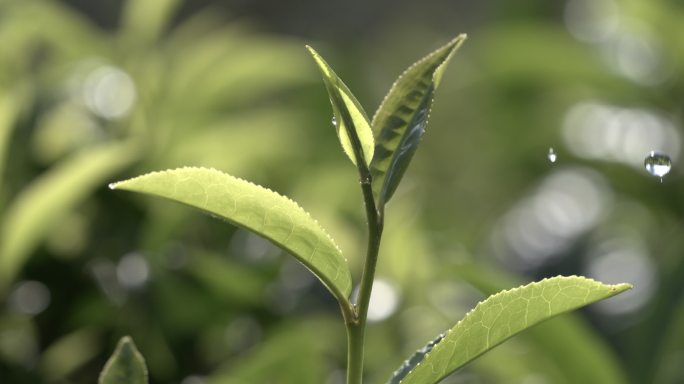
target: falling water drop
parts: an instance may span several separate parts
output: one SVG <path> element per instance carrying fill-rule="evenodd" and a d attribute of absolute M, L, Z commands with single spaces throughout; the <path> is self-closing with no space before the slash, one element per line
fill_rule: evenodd
<path fill-rule="evenodd" d="M 644 165 L 647 172 L 652 175 L 660 178 L 661 182 L 662 182 L 664 176 L 670 172 L 672 164 L 670 157 L 666 154 L 659 152 L 655 151 L 651 151 L 644 161 Z"/>
<path fill-rule="evenodd" d="M 332 125 L 335 126 L 337 125 L 336 117 L 334 115 L 331 120 Z"/>
<path fill-rule="evenodd" d="M 554 150 L 553 147 L 550 147 L 548 152 L 547 157 L 548 158 L 550 162 L 555 163 L 557 159 L 557 155 Z"/>

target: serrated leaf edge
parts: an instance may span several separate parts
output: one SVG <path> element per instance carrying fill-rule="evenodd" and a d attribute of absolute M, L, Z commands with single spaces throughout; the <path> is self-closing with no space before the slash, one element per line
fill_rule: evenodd
<path fill-rule="evenodd" d="M 154 171 L 132 178 L 109 184 L 109 188 L 113 190 L 117 188 L 119 184 L 135 181 L 135 180 L 147 177 L 151 175 L 164 174 L 174 171 L 183 170 L 196 170 L 216 172 L 236 180 L 236 181 L 250 185 L 275 195 L 288 201 L 294 205 L 300 212 L 304 214 L 312 220 L 326 237 L 329 239 L 336 249 L 346 262 L 348 261 L 337 244 L 334 240 L 315 218 L 314 218 L 295 201 L 288 197 L 268 188 L 252 182 L 229 174 L 211 167 L 200 167 L 187 166 L 183 167 L 161 171 Z"/>
<path fill-rule="evenodd" d="M 480 302 L 463 316 L 457 323 L 441 334 L 442 337 L 440 341 L 433 346 L 430 352 L 426 353 L 424 357 L 412 370 L 407 373 L 405 377 L 407 377 L 420 366 L 441 343 L 446 340 L 451 331 L 456 328 L 470 316 L 474 312 L 486 302 L 489 300 L 499 296 L 517 291 L 526 288 L 542 284 L 547 281 L 560 278 L 579 279 L 592 283 L 595 283 L 609 287 L 611 292 L 617 294 L 627 289 L 631 289 L 633 286 L 627 283 L 615 284 L 606 284 L 591 278 L 576 275 L 564 276 L 558 275 L 518 286 L 514 288 L 500 291 L 495 294 L 489 296 Z M 404 379 L 402 379 L 399 384 L 403 383 Z"/>
<path fill-rule="evenodd" d="M 459 35 L 445 44 L 439 47 L 412 64 L 400 74 L 394 82 L 376 110 L 370 123 L 371 128 L 375 126 L 376 119 L 386 102 L 392 92 L 403 78 L 416 67 L 421 64 L 430 59 L 447 46 L 454 44 L 454 46 L 451 51 L 434 72 L 433 75 L 433 79 L 438 72 L 440 67 L 449 61 L 463 42 L 467 39 L 467 34 L 459 34 Z M 431 108 L 428 112 L 427 119 L 428 122 L 430 116 Z"/>
<path fill-rule="evenodd" d="M 419 358 L 418 362 L 416 363 L 416 367 L 429 353 L 447 334 L 441 333 L 437 337 L 430 341 L 424 346 L 417 350 L 402 363 L 399 368 L 394 371 L 388 383 L 388 384 L 392 384 L 395 380 L 396 376 L 400 375 L 406 367 L 411 367 L 411 361 L 415 358 Z M 400 380 L 400 381 L 413 370 L 413 368 L 404 374 L 404 375 Z"/>
<path fill-rule="evenodd" d="M 362 118 L 368 126 L 371 142 L 368 149 L 369 153 L 367 155 L 364 145 L 360 141 L 359 132 L 354 124 L 350 128 L 346 123 L 344 133 L 348 138 L 349 144 L 352 148 L 348 153 L 340 133 L 344 131 L 336 125 L 336 130 L 344 154 L 349 157 L 353 164 L 357 164 L 356 153 L 354 153 L 352 136 L 357 136 L 360 146 L 360 151 L 364 161 L 365 165 L 369 167 L 374 156 L 375 145 L 376 145 L 371 123 L 365 110 L 351 90 L 344 82 L 325 59 L 311 46 L 307 44 L 305 47 L 314 60 L 319 71 L 322 72 L 324 84 L 327 92 L 329 96 L 334 115 L 342 115 L 332 98 L 331 92 L 335 93 L 339 96 L 340 102 L 344 105 L 348 104 L 344 101 L 345 96 L 360 113 Z M 343 116 L 338 116 L 340 121 L 336 124 L 342 124 Z M 336 84 L 331 84 L 331 77 Z M 330 88 L 334 85 L 334 89 Z"/>

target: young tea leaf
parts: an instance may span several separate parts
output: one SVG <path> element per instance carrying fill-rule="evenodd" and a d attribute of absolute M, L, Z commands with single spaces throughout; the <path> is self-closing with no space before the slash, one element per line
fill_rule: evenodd
<path fill-rule="evenodd" d="M 119 342 L 113 354 L 105 365 L 100 375 L 98 383 L 101 384 L 148 384 L 148 374 L 144 358 L 137 349 L 131 338 L 125 335 Z"/>
<path fill-rule="evenodd" d="M 441 333 L 438 337 L 431 341 L 424 347 L 418 350 L 397 369 L 393 374 L 388 383 L 389 384 L 399 384 L 404 377 L 419 364 L 432 349 L 445 337 Z"/>
<path fill-rule="evenodd" d="M 480 303 L 452 328 L 448 331 L 446 335 L 400 383 L 405 384 L 432 384 L 438 382 L 451 373 L 514 335 L 544 320 L 612 296 L 631 288 L 630 284 L 606 285 L 587 278 L 574 276 L 568 277 L 558 276 L 495 294 Z"/>
<path fill-rule="evenodd" d="M 263 236 L 295 257 L 314 273 L 341 303 L 347 302 L 352 286 L 350 271 L 346 262 L 339 249 L 333 241 L 314 219 L 293 201 L 270 190 L 213 169 L 187 167 L 179 169 L 155 172 L 109 185 L 113 189 L 120 189 L 149 194 L 179 202 L 196 208 Z"/>
<path fill-rule="evenodd" d="M 358 151 L 363 154 L 363 158 L 366 165 L 369 166 L 374 155 L 375 145 L 373 135 L 367 115 L 357 100 L 348 88 L 336 74 L 323 58 L 312 47 L 306 46 L 322 73 L 325 85 L 329 95 L 333 109 L 335 126 L 342 146 L 344 151 L 354 164 L 357 165 L 357 156 L 354 150 L 354 146 L 359 145 Z"/>
<path fill-rule="evenodd" d="M 467 36 L 462 34 L 444 46 L 431 53 L 408 68 L 395 82 L 378 109 L 372 121 L 372 129 L 378 136 L 373 160 L 371 164 L 371 170 L 373 178 L 373 189 L 380 206 L 391 198 L 406 170 L 425 130 L 433 100 L 434 93 L 440 82 L 443 72 L 454 53 L 460 46 Z"/>

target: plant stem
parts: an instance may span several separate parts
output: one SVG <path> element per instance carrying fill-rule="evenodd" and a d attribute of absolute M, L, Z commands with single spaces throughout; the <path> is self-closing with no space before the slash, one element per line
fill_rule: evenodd
<path fill-rule="evenodd" d="M 359 291 L 357 303 L 350 316 L 348 307 L 343 306 L 342 310 L 346 326 L 348 342 L 347 371 L 347 384 L 362 384 L 364 352 L 364 344 L 366 323 L 375 273 L 384 221 L 384 215 L 382 205 L 379 210 L 372 191 L 372 176 L 363 153 L 362 146 L 354 127 L 354 121 L 346 108 L 340 108 L 338 111 L 352 145 L 360 180 L 366 212 L 368 228 L 368 242 L 366 258 Z M 334 105 L 345 105 L 338 89 L 334 89 L 329 93 Z"/>
<path fill-rule="evenodd" d="M 367 253 L 359 291 L 354 321 L 347 323 L 348 349 L 347 380 L 347 384 L 362 384 L 365 332 L 368 312 L 378 256 L 383 226 L 383 215 L 376 207 L 372 190 L 370 173 L 367 167 L 359 167 L 362 179 L 361 183 L 368 222 L 368 242 Z"/>

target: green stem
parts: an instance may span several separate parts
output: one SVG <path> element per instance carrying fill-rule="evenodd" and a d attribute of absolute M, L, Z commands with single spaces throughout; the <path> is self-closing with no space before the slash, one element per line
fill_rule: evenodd
<path fill-rule="evenodd" d="M 367 253 L 359 291 L 354 321 L 347 323 L 348 349 L 347 384 L 362 384 L 364 349 L 365 332 L 368 312 L 378 256 L 383 226 L 383 215 L 377 210 L 373 196 L 370 174 L 367 167 L 359 167 L 362 175 L 361 183 L 368 221 L 368 242 Z"/>
<path fill-rule="evenodd" d="M 353 152 L 360 178 L 368 225 L 368 242 L 367 253 L 359 291 L 357 303 L 350 315 L 348 306 L 343 305 L 342 310 L 346 326 L 348 342 L 347 371 L 347 384 L 361 384 L 363 375 L 364 345 L 366 323 L 375 273 L 384 221 L 384 216 L 382 208 L 379 210 L 374 198 L 372 187 L 372 176 L 363 153 L 360 140 L 354 128 L 354 123 L 347 109 L 341 107 L 338 111 L 352 145 Z M 333 89 L 330 93 L 334 105 L 345 105 L 337 89 Z"/>

